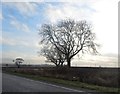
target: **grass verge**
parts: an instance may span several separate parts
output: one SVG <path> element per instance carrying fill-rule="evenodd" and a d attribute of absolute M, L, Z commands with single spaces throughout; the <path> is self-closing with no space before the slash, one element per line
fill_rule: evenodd
<path fill-rule="evenodd" d="M 80 82 L 78 81 L 71 81 L 60 79 L 53 78 L 47 77 L 43 77 L 36 75 L 25 74 L 16 72 L 4 72 L 7 73 L 15 75 L 20 76 L 27 78 L 34 79 L 32 80 L 44 81 L 49 83 L 50 81 L 50 83 L 59 84 L 60 85 L 69 87 L 77 89 L 83 88 L 84 89 L 94 90 L 100 92 L 113 93 L 111 94 L 115 93 L 113 94 L 118 94 L 120 92 L 120 88 L 116 88 L 106 87 L 94 85 L 89 84 Z"/>

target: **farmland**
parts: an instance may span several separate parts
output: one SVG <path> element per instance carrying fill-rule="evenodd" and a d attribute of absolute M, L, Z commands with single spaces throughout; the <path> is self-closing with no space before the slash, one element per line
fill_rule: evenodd
<path fill-rule="evenodd" d="M 120 69 L 116 68 L 109 68 L 93 67 L 73 67 L 69 68 L 63 67 L 62 68 L 60 67 L 56 68 L 58 67 L 23 67 L 19 68 L 3 68 L 3 72 L 6 71 L 6 72 L 19 73 L 32 75 L 44 77 L 54 78 L 66 80 L 71 81 L 77 81 L 90 84 L 102 86 L 111 87 L 117 87 L 115 88 L 119 87 L 119 83 L 118 83 L 120 79 L 119 74 L 118 76 L 118 71 L 119 73 Z"/>

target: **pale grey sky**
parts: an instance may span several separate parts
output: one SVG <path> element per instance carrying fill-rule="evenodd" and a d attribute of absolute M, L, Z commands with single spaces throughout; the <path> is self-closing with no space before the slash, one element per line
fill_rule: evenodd
<path fill-rule="evenodd" d="M 120 0 L 69 0 L 68 2 L 64 2 L 64 0 L 58 0 L 61 2 L 55 2 L 52 0 L 50 1 L 52 2 L 47 2 L 47 3 L 42 0 L 42 2 L 31 3 L 29 2 L 21 2 L 23 3 L 16 1 L 19 3 L 3 3 L 2 6 L 2 11 L 4 12 L 0 12 L 0 21 L 2 21 L 2 30 L 3 36 L 0 37 L 0 46 L 4 48 L 2 49 L 1 53 L 3 50 L 3 58 L 8 58 L 13 59 L 17 57 L 23 57 L 28 62 L 32 60 L 32 62 L 39 63 L 44 62 L 44 58 L 42 57 L 38 57 L 37 51 L 39 51 L 40 46 L 38 45 L 39 39 L 38 32 L 37 30 L 38 26 L 44 23 L 44 21 L 47 21 L 47 23 L 55 23 L 60 20 L 62 19 L 71 18 L 77 20 L 86 20 L 92 24 L 93 26 L 93 30 L 96 34 L 96 40 L 100 45 L 101 43 L 101 47 L 99 50 L 101 56 L 93 56 L 87 55 L 84 59 L 86 63 L 85 64 L 85 65 L 92 66 L 96 65 L 109 66 L 117 66 L 118 60 L 117 56 L 118 52 L 118 1 Z M 115 55 L 112 57 L 108 56 L 110 55 Z M 104 62 L 106 62 L 111 62 L 108 64 Z M 101 61 L 102 58 L 105 61 Z M 78 63 L 82 65 L 84 63 Z"/>

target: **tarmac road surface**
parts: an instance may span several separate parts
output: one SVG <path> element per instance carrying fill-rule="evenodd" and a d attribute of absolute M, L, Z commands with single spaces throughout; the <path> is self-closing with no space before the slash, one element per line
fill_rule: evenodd
<path fill-rule="evenodd" d="M 77 92 L 81 93 L 81 92 L 85 94 L 93 94 L 91 93 L 90 93 L 86 91 L 73 89 L 65 87 L 52 84 L 40 81 L 37 81 L 26 78 L 13 75 L 3 73 L 2 76 L 2 92 Z"/>

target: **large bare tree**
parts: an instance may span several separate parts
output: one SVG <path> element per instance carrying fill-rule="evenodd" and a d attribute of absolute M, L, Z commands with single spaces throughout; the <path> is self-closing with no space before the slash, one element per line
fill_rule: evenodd
<path fill-rule="evenodd" d="M 52 45 L 60 52 L 65 55 L 65 58 L 67 62 L 67 64 L 70 68 L 71 64 L 71 59 L 80 52 L 85 53 L 83 52 L 88 52 L 96 54 L 97 53 L 97 49 L 96 48 L 98 45 L 94 42 L 95 38 L 95 34 L 92 32 L 92 28 L 90 24 L 89 24 L 85 21 L 76 21 L 69 19 L 65 20 L 63 20 L 59 22 L 56 24 L 43 24 L 41 28 L 39 29 L 39 33 L 41 37 L 41 39 L 40 43 L 47 45 L 51 44 Z"/>

